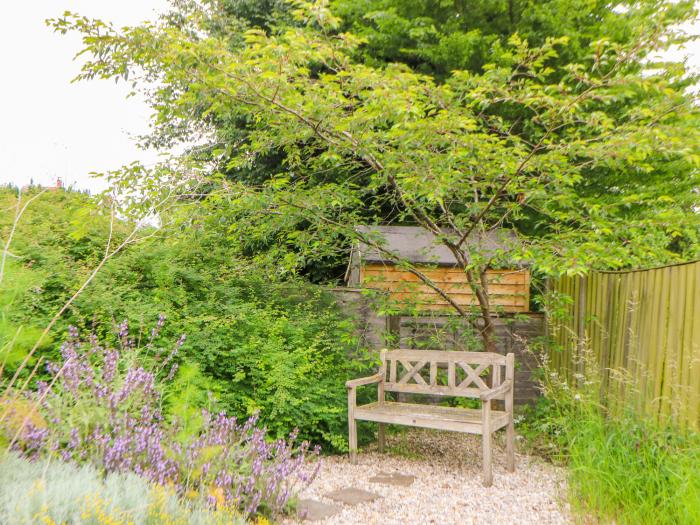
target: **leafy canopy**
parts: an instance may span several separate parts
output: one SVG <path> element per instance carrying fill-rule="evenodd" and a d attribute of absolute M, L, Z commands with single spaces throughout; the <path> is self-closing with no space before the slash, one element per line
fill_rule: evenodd
<path fill-rule="evenodd" d="M 272 255 L 278 263 L 294 267 L 330 256 L 354 234 L 351 227 L 359 222 L 417 223 L 434 232 L 461 254 L 468 270 L 516 260 L 532 261 L 542 273 L 581 272 L 590 267 L 636 266 L 697 255 L 698 117 L 683 65 L 647 61 L 650 55 L 684 39 L 672 25 L 694 13 L 688 3 L 637 2 L 619 13 L 593 2 L 590 36 L 534 38 L 536 15 L 520 9 L 519 24 L 530 19 L 531 32 L 511 34 L 496 56 L 477 67 L 454 70 L 438 80 L 402 64 L 365 61 L 368 35 L 349 33 L 324 1 L 293 1 L 288 13 L 294 19 L 247 30 L 242 38 L 221 3 L 181 4 L 178 18 L 118 30 L 104 23 L 70 14 L 51 22 L 55 30 L 82 32 L 88 59 L 79 78 L 128 78 L 149 92 L 155 113 L 153 141 L 201 143 L 187 155 L 209 169 L 212 190 L 205 205 L 218 212 L 229 234 L 243 239 L 243 248 L 283 247 Z M 485 260 L 464 239 L 502 226 L 516 230 L 519 240 L 493 260 Z M 627 20 L 623 30 L 606 39 L 600 33 L 615 19 Z M 251 180 L 251 168 L 262 165 L 274 170 Z M 348 13 L 348 3 L 338 2 L 338 11 Z M 400 13 L 394 4 L 386 1 L 388 12 Z M 195 180 L 186 169 L 175 175 Z M 234 127 L 220 127 L 221 122 L 236 122 Z"/>

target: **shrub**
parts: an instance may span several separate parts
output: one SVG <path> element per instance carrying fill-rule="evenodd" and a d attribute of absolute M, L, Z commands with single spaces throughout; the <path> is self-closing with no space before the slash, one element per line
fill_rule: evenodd
<path fill-rule="evenodd" d="M 298 426 L 300 438 L 321 444 L 325 450 L 347 451 L 347 395 L 343 384 L 350 378 L 365 375 L 371 367 L 368 351 L 357 346 L 354 322 L 340 310 L 332 296 L 320 288 L 298 281 L 282 283 L 272 282 L 256 269 L 244 269 L 229 261 L 226 269 L 216 263 L 224 257 L 213 248 L 190 246 L 192 253 L 186 256 L 168 249 L 155 262 L 147 252 L 130 255 L 109 269 L 95 287 L 78 305 L 86 316 L 98 316 L 108 321 L 107 310 L 130 319 L 137 330 L 144 325 L 143 319 L 152 318 L 154 308 L 163 308 L 168 317 L 167 335 L 176 337 L 175 329 L 188 334 L 188 342 L 179 355 L 182 366 L 196 366 L 201 379 L 190 383 L 192 390 L 201 382 L 214 394 L 223 410 L 240 418 L 250 417 L 255 411 L 272 436 L 282 437 Z M 108 283 L 125 283 L 133 275 L 141 275 L 139 294 L 130 292 L 111 298 Z"/>
<path fill-rule="evenodd" d="M 323 300 L 319 293 L 296 305 L 257 301 L 231 302 L 224 306 L 215 323 L 196 316 L 188 320 L 188 325 L 201 336 L 189 345 L 188 355 L 195 356 L 208 376 L 217 380 L 220 403 L 231 413 L 249 415 L 258 411 L 273 437 L 281 437 L 297 425 L 303 439 L 325 444 L 324 448 L 337 451 L 347 450 L 347 394 L 344 384 L 347 379 L 366 374 L 369 356 L 358 348 L 352 351 L 348 341 L 354 327 L 329 306 L 319 307 L 318 302 Z"/>
<path fill-rule="evenodd" d="M 357 344 L 354 324 L 338 309 L 335 299 L 318 287 L 270 267 L 263 269 L 241 255 L 240 239 L 234 238 L 226 226 L 193 217 L 197 225 L 177 232 L 164 227 L 155 236 L 124 251 L 109 261 L 82 295 L 70 306 L 34 357 L 58 361 L 60 345 L 71 323 L 84 333 L 95 332 L 102 341 L 117 344 L 113 332 L 120 320 L 127 319 L 135 338 L 147 338 L 151 322 L 161 312 L 169 318 L 161 336 L 168 338 L 187 332 L 188 340 L 176 359 L 183 368 L 182 383 L 188 385 L 185 392 L 179 384 L 164 393 L 167 411 L 179 410 L 195 398 L 199 403 L 209 390 L 228 414 L 244 419 L 256 412 L 272 436 L 281 438 L 298 426 L 300 438 L 321 444 L 327 450 L 346 450 L 347 426 L 345 380 L 368 373 L 366 354 Z M 86 195 L 65 191 L 45 193 L 30 206 L 20 222 L 12 246 L 15 255 L 0 286 L 0 363 L 11 376 L 48 322 L 89 273 L 103 252 L 109 230 L 109 212 Z M 6 230 L 13 219 L 15 193 L 0 190 L 0 202 L 6 210 L 0 210 L 0 230 Z M 190 410 L 190 423 L 195 424 L 200 415 Z M 120 233 L 127 226 L 118 221 L 114 226 Z M 26 380 L 34 361 L 21 376 Z"/>
<path fill-rule="evenodd" d="M 184 341 L 183 336 L 169 353 L 151 345 L 163 323 L 162 319 L 144 348 L 139 349 L 123 323 L 119 334 L 120 348 L 100 345 L 95 336 L 87 342 L 79 340 L 76 330 L 61 348 L 62 362 L 48 365 L 53 378 L 51 384 L 40 382 L 38 390 L 30 396 L 48 424 L 44 429 L 27 424 L 27 432 L 13 432 L 14 447 L 27 457 L 38 459 L 56 453 L 64 461 L 87 462 L 108 473 L 134 473 L 153 483 L 170 486 L 180 495 L 189 495 L 207 503 L 213 508 L 232 508 L 247 516 L 258 513 L 277 515 L 284 510 L 297 484 L 307 482 L 314 476 L 305 463 L 310 443 L 295 446 L 296 433 L 273 441 L 266 439 L 266 429 L 257 426 L 257 414 L 242 423 L 222 412 L 215 416 L 204 409 L 198 433 L 184 433 L 178 420 L 167 422 L 162 414 L 162 384 L 172 380 L 178 367 L 174 360 Z"/>

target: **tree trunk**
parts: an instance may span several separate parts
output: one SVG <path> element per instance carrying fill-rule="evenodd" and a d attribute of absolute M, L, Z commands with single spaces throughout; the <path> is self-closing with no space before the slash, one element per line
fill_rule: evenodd
<path fill-rule="evenodd" d="M 486 275 L 486 269 L 484 268 L 479 270 L 478 280 L 473 270 L 466 270 L 467 278 L 478 300 L 483 322 L 483 326 L 480 333 L 484 346 L 484 350 L 488 352 L 496 352 L 496 339 L 495 328 L 491 314 L 492 314 L 488 292 L 488 285 Z"/>
<path fill-rule="evenodd" d="M 483 324 L 480 328 L 479 334 L 482 339 L 485 351 L 490 352 L 496 352 L 496 338 L 495 327 L 492 318 L 490 299 L 488 292 L 487 267 L 480 267 L 476 276 L 474 270 L 469 269 L 470 263 L 465 253 L 455 244 L 449 241 L 443 243 L 451 250 L 457 261 L 464 270 L 469 284 L 477 298 Z M 464 312 L 459 313 L 466 317 Z"/>

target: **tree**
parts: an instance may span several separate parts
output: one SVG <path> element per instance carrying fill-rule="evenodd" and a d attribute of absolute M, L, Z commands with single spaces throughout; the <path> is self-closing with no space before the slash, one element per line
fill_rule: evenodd
<path fill-rule="evenodd" d="M 671 8 L 668 2 L 654 0 L 609 2 L 581 0 L 484 0 L 475 2 L 462 0 L 417 0 L 410 2 L 399 0 L 334 0 L 332 4 L 335 12 L 343 19 L 343 27 L 366 39 L 367 43 L 361 50 L 366 60 L 376 63 L 403 62 L 420 71 L 443 79 L 455 70 L 482 71 L 485 64 L 498 62 L 508 55 L 508 39 L 515 33 L 534 46 L 541 46 L 549 37 L 568 36 L 569 42 L 554 61 L 560 64 L 585 60 L 590 54 L 590 44 L 602 39 L 621 44 L 630 43 L 641 28 L 660 21 L 658 16 L 662 12 L 667 23 L 679 23 L 689 16 L 690 3 L 681 3 Z M 243 18 L 248 18 L 247 13 L 239 9 L 232 12 Z"/>
<path fill-rule="evenodd" d="M 549 37 L 535 47 L 516 34 L 510 37 L 497 63 L 485 64 L 480 72 L 457 70 L 439 82 L 402 64 L 372 66 L 357 60 L 363 40 L 340 29 L 340 22 L 323 1 L 294 1 L 296 24 L 248 30 L 241 46 L 206 32 L 217 12 L 207 7 L 192 8 L 178 26 L 150 24 L 118 31 L 104 23 L 70 15 L 51 23 L 57 31 L 79 30 L 90 55 L 79 78 L 126 78 L 141 70 L 147 80 L 159 82 L 151 96 L 157 123 L 214 132 L 202 115 L 245 122 L 247 132 L 236 142 L 221 145 L 230 173 L 282 151 L 285 168 L 259 181 L 211 177 L 221 190 L 206 199 L 207 205 L 227 207 L 226 229 L 260 239 L 281 238 L 297 247 L 302 257 L 316 257 L 343 239 L 359 239 L 387 253 L 381 239 L 358 232 L 353 225 L 374 220 L 397 222 L 417 224 L 434 234 L 454 255 L 479 301 L 478 321 L 408 261 L 396 260 L 443 296 L 457 312 L 478 327 L 487 350 L 494 347 L 493 309 L 488 294 L 487 268 L 516 259 L 531 262 L 543 273 L 582 272 L 592 266 L 620 266 L 676 257 L 671 248 L 679 237 L 689 245 L 683 254 L 697 250 L 698 218 L 698 116 L 693 97 L 683 90 L 685 70 L 679 64 L 642 63 L 648 55 L 682 39 L 669 24 L 676 6 L 659 2 L 652 22 L 639 26 L 626 42 L 593 41 L 586 57 L 573 63 L 562 59 L 570 39 Z M 518 241 L 485 259 L 478 243 L 483 234 L 503 228 L 516 232 Z M 615 178 L 602 195 L 590 190 L 603 175 Z M 198 136 L 191 133 L 181 136 L 193 141 Z"/>

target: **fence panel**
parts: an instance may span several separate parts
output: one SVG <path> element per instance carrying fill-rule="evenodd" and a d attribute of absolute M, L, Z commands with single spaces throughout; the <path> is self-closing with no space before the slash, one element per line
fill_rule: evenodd
<path fill-rule="evenodd" d="M 601 395 L 613 411 L 629 406 L 663 423 L 669 423 L 700 431 L 700 261 L 696 262 L 640 271 L 618 272 L 593 272 L 585 277 L 562 277 L 549 283 L 550 290 L 569 297 L 571 301 L 564 307 L 565 315 L 550 318 L 550 335 L 553 342 L 550 353 L 550 364 L 571 382 L 584 367 L 583 350 L 587 349 L 600 370 Z"/>

